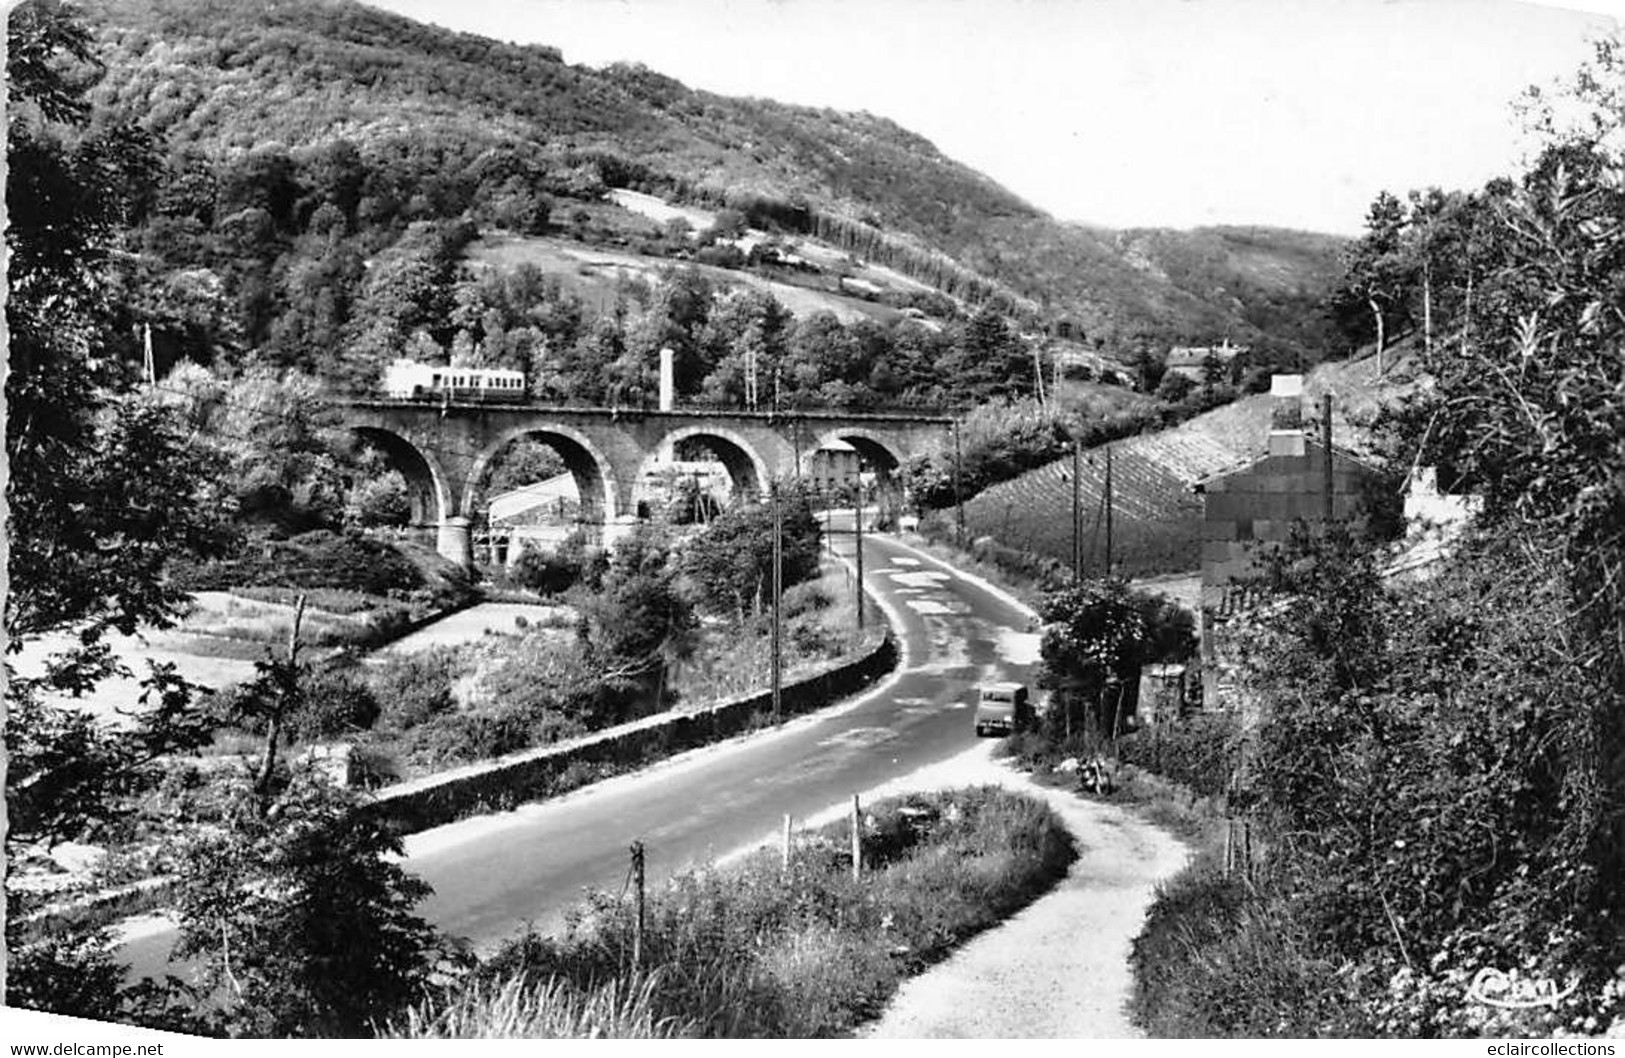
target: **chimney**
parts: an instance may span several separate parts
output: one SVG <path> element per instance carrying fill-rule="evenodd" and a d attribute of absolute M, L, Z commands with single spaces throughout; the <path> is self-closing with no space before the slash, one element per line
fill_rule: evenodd
<path fill-rule="evenodd" d="M 664 411 L 671 411 L 674 407 L 674 352 L 670 347 L 660 349 L 659 390 L 659 410 Z"/>
<path fill-rule="evenodd" d="M 1272 376 L 1270 393 L 1271 403 L 1271 425 L 1268 437 L 1267 454 L 1301 456 L 1307 454 L 1301 402 L 1303 395 L 1303 376 L 1298 374 Z"/>

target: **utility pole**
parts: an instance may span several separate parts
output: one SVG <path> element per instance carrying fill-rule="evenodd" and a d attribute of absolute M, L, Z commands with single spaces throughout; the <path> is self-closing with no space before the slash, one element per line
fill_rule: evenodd
<path fill-rule="evenodd" d="M 1105 499 L 1105 571 L 1107 578 L 1113 574 L 1113 463 L 1112 446 L 1107 444 L 1105 454 L 1105 483 L 1104 487 Z"/>
<path fill-rule="evenodd" d="M 1323 454 L 1323 463 L 1324 519 L 1328 530 L 1335 516 L 1335 485 L 1332 440 L 1332 413 L 1333 397 L 1329 392 L 1322 397 L 1322 422 L 1321 427 Z"/>
<path fill-rule="evenodd" d="M 782 529 L 782 515 L 778 484 L 775 480 L 771 486 L 771 495 L 773 523 L 772 572 L 771 582 L 772 598 L 771 675 L 771 692 L 773 713 L 776 724 L 782 719 L 781 704 L 782 680 L 782 564 L 783 552 Z"/>
<path fill-rule="evenodd" d="M 961 447 L 959 422 L 956 418 L 953 425 L 954 453 L 954 486 L 956 506 L 956 545 L 963 550 L 965 531 L 963 498 L 961 484 Z"/>
<path fill-rule="evenodd" d="M 1072 577 L 1074 584 L 1081 582 L 1082 553 L 1080 493 L 1080 468 L 1081 456 L 1079 440 L 1074 436 L 1072 440 L 1072 463 L 1071 467 L 1072 481 L 1071 507 L 1072 523 L 1072 549 L 1071 553 Z"/>
<path fill-rule="evenodd" d="M 856 483 L 856 501 L 854 515 L 856 554 L 856 602 L 858 631 L 862 634 L 865 624 L 864 561 L 863 552 L 863 510 L 862 459 L 858 461 L 858 473 Z"/>

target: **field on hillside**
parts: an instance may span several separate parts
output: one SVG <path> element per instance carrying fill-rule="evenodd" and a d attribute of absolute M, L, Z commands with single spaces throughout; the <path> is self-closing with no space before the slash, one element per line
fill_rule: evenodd
<path fill-rule="evenodd" d="M 679 267 L 696 270 L 721 287 L 751 286 L 769 292 L 797 317 L 821 311 L 831 312 L 845 324 L 865 318 L 888 324 L 901 316 L 900 310 L 861 299 L 788 284 L 747 272 L 622 251 L 602 250 L 554 238 L 491 234 L 471 244 L 466 253 L 470 259 L 505 271 L 527 263 L 560 280 L 565 289 L 590 305 L 605 311 L 614 306 L 618 284 L 633 278 L 656 283 L 664 270 Z"/>
<path fill-rule="evenodd" d="M 1186 571 L 1199 568 L 1203 510 L 1201 496 L 1191 489 L 1197 480 L 1246 464 L 1263 455 L 1270 424 L 1271 397 L 1255 394 L 1169 429 L 1126 439 L 1086 452 L 1080 471 L 1080 511 L 1086 569 L 1097 569 L 1104 560 L 1105 447 L 1112 450 L 1114 503 L 1113 548 L 1116 569 L 1132 577 Z M 987 490 L 965 503 L 966 528 L 972 537 L 991 536 L 1002 544 L 1069 563 L 1073 531 L 1070 459 L 1062 459 Z M 1409 387 L 1402 366 L 1378 381 L 1373 356 L 1357 360 L 1323 364 L 1307 376 L 1303 401 L 1306 417 L 1328 391 L 1334 398 L 1333 431 L 1337 446 L 1372 455 L 1373 438 L 1367 424 L 1378 409 Z"/>

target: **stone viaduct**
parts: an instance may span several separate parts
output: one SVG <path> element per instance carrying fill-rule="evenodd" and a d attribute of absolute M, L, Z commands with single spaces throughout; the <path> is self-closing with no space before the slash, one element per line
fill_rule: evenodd
<path fill-rule="evenodd" d="M 510 443 L 529 436 L 549 444 L 559 453 L 577 484 L 583 522 L 603 526 L 606 543 L 629 530 L 642 514 L 650 473 L 685 448 L 704 447 L 728 469 L 736 496 L 761 497 L 768 482 L 797 477 L 815 452 L 837 441 L 850 445 L 876 474 L 881 491 L 895 494 L 893 471 L 908 458 L 938 451 L 951 444 L 955 419 L 946 416 L 891 413 L 786 412 L 617 409 L 478 404 L 439 404 L 400 400 L 354 400 L 341 403 L 340 423 L 386 454 L 407 480 L 412 497 L 414 525 L 438 527 L 437 547 L 442 555 L 465 564 L 471 561 L 470 517 L 481 485 Z"/>

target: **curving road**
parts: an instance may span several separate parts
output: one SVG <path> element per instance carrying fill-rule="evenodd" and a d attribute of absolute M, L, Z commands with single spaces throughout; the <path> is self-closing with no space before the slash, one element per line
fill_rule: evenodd
<path fill-rule="evenodd" d="M 561 798 L 435 828 L 407 838 L 407 867 L 435 888 L 420 910 L 436 926 L 485 950 L 530 924 L 547 933 L 556 929 L 587 886 L 618 890 L 626 878 L 629 843 L 644 841 L 650 881 L 774 836 L 786 813 L 804 819 L 866 790 L 964 750 L 975 742 L 971 710 L 975 685 L 992 677 L 1031 681 L 1038 636 L 1027 632 L 1028 614 L 1009 600 L 936 560 L 890 538 L 865 536 L 866 580 L 895 625 L 902 656 L 897 673 L 855 700 L 775 729 L 684 754 L 640 772 L 593 785 Z M 138 975 L 157 971 L 173 934 L 152 929 L 129 937 L 123 953 Z M 838 534 L 835 547 L 850 557 L 854 538 Z"/>

